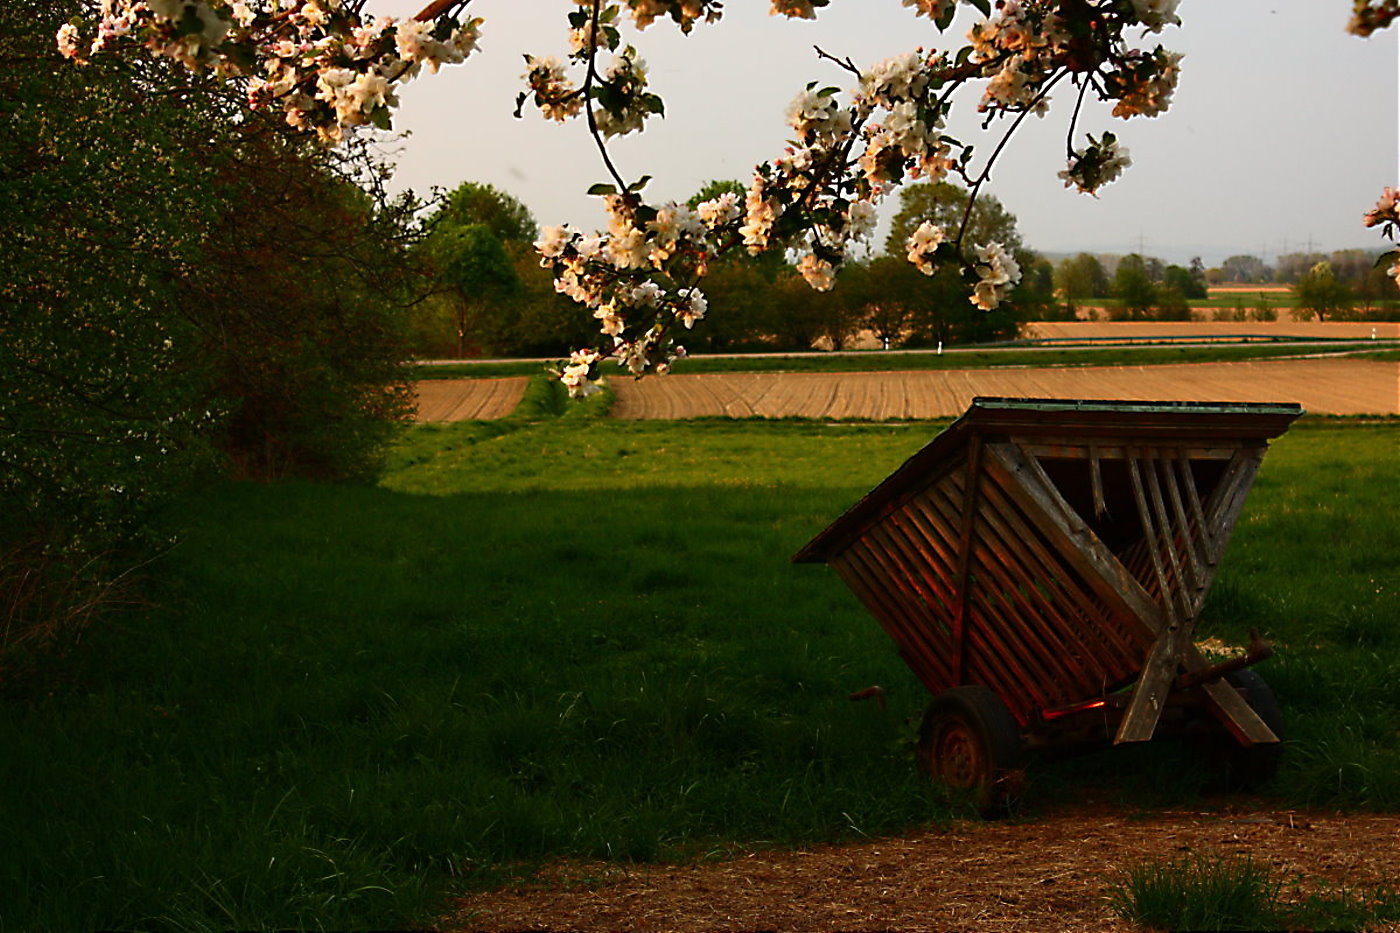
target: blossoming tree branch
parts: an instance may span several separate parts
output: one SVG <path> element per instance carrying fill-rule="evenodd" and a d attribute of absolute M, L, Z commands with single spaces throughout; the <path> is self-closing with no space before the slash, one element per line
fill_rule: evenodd
<path fill-rule="evenodd" d="M 570 50 L 565 57 L 528 56 L 516 113 L 530 105 L 550 120 L 585 119 L 609 179 L 589 190 L 605 200 L 609 228 L 592 233 L 563 226 L 547 227 L 536 246 L 559 291 L 592 310 L 602 336 L 598 346 L 576 350 L 557 372 L 573 395 L 592 392 L 603 361 L 612 358 L 632 373 L 665 372 L 684 350 L 675 338 L 707 313 L 701 284 L 709 264 L 729 251 L 783 251 L 813 288 L 826 291 L 855 244 L 873 231 L 879 201 L 906 180 L 958 177 L 970 188 L 963 222 L 952 230 L 925 221 L 906 240 L 907 259 L 927 275 L 948 264 L 961 269 L 972 305 L 996 309 L 1019 280 L 1020 268 L 1002 244 L 964 242 L 973 202 L 1004 148 L 1025 118 L 1047 114 L 1053 91 L 1070 99 L 1063 183 L 1090 195 L 1119 176 L 1131 161 L 1111 131 L 1078 139 L 1078 118 L 1086 95 L 1110 102 L 1115 117 L 1156 116 L 1169 108 L 1182 57 L 1156 43 L 1154 36 L 1180 23 L 1172 0 L 900 0 L 942 34 L 952 25 L 960 2 L 982 14 L 960 46 L 907 52 L 863 68 L 822 49 L 820 57 L 846 76 L 847 90 L 814 81 L 798 92 L 787 112 L 791 141 L 783 155 L 756 166 L 745 196 L 726 193 L 696 206 L 648 202 L 642 195 L 649 177 L 625 178 L 609 155 L 608 140 L 642 130 L 649 118 L 664 113 L 663 100 L 649 89 L 646 62 L 624 38 L 625 17 L 637 33 L 667 18 L 684 33 L 722 18 L 721 0 L 561 0 Z M 278 113 L 290 128 L 334 145 L 356 126 L 390 127 L 398 87 L 422 73 L 465 61 L 477 48 L 483 19 L 466 15 L 474 0 L 436 0 L 407 21 L 368 14 L 365 0 L 91 0 L 88 18 L 66 24 L 56 37 L 61 53 L 79 63 L 105 50 L 141 49 L 211 73 L 240 89 L 251 109 Z M 974 147 L 945 132 L 953 105 L 973 100 L 992 141 L 990 157 L 974 159 Z M 1400 0 L 1355 0 L 1349 30 L 1365 36 L 1400 16 Z M 1388 188 L 1364 221 L 1393 237 L 1400 222 L 1397 189 Z M 773 15 L 811 19 L 831 0 L 770 0 Z"/>

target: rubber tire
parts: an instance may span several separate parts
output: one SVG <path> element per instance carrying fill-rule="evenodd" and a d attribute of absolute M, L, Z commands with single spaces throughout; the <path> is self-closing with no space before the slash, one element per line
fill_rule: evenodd
<path fill-rule="evenodd" d="M 1003 815 L 1012 806 L 1023 789 L 1025 752 L 1019 725 L 1005 705 L 991 689 L 980 685 L 953 687 L 936 696 L 926 710 L 920 729 L 917 761 L 920 769 L 935 781 L 958 793 L 966 794 L 983 816 Z"/>
<path fill-rule="evenodd" d="M 1244 746 L 1228 734 L 1223 738 L 1227 744 L 1223 750 L 1223 783 L 1226 790 L 1236 792 L 1255 790 L 1270 780 L 1277 774 L 1283 751 L 1282 742 Z M 1259 717 L 1281 741 L 1284 737 L 1282 714 L 1274 692 L 1257 672 L 1247 668 L 1226 675 L 1226 683 L 1242 691 L 1245 700 Z"/>

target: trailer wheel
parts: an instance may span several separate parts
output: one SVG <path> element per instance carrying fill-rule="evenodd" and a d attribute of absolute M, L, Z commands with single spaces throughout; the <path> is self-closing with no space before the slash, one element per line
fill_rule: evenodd
<path fill-rule="evenodd" d="M 987 686 L 958 686 L 939 694 L 929 705 L 920 728 L 918 762 L 921 769 L 936 781 L 956 791 L 968 793 L 983 815 L 996 815 L 1004 812 L 1020 793 L 1024 781 L 1023 754 L 1019 725 L 1001 700 Z"/>
<path fill-rule="evenodd" d="M 1282 755 L 1282 743 L 1274 743 L 1243 746 L 1228 735 L 1225 739 L 1228 744 L 1223 763 L 1225 769 L 1224 782 L 1227 789 L 1233 791 L 1249 791 L 1261 786 L 1276 775 Z M 1247 668 L 1226 675 L 1228 685 L 1242 691 L 1244 699 L 1276 736 L 1283 738 L 1282 715 L 1274 692 L 1257 672 Z"/>

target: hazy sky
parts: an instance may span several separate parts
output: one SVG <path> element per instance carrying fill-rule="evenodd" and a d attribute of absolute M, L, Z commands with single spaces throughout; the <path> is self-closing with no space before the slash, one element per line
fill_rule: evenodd
<path fill-rule="evenodd" d="M 1272 257 L 1291 251 L 1385 244 L 1359 221 L 1385 186 L 1400 183 L 1397 37 L 1392 29 L 1364 41 L 1343 31 L 1351 4 L 1345 0 L 1182 0 L 1183 27 L 1167 29 L 1154 40 L 1186 55 L 1174 105 L 1163 117 L 1119 120 L 1101 106 L 1085 107 L 1076 137 L 1111 129 L 1131 151 L 1133 168 L 1094 198 L 1066 191 L 1059 180 L 1072 95 L 1060 91 L 1047 118 L 1027 121 L 994 171 L 989 189 L 1015 214 L 1027 245 L 1042 251 L 1146 252 L 1179 263 L 1198 253 L 1211 265 L 1236 252 Z M 685 200 L 711 178 L 749 179 L 754 163 L 780 155 L 787 135 L 782 113 L 808 80 L 850 87 L 849 76 L 813 53 L 813 45 L 863 66 L 914 47 L 959 47 L 965 25 L 943 35 L 896 0 L 834 0 L 815 23 L 767 16 L 768 0 L 729 0 L 723 20 L 682 37 L 667 21 L 631 37 L 650 67 L 652 88 L 667 101 L 667 117 L 651 121 L 645 133 L 613 141 L 611 152 L 625 178 L 652 174 L 649 198 Z M 396 128 L 412 131 L 398 157 L 397 185 L 421 190 L 470 180 L 493 183 L 528 204 L 541 224 L 600 225 L 602 213 L 586 187 L 608 177 L 580 120 L 558 125 L 528 111 L 520 121 L 512 117 L 525 52 L 563 57 L 569 0 L 476 0 L 470 11 L 484 17 L 482 50 L 462 65 L 421 77 L 404 89 Z M 976 128 L 975 100 L 966 99 L 964 120 L 949 131 L 965 141 L 982 134 L 977 150 L 988 154 L 996 140 Z M 408 16 L 420 2 L 380 0 L 377 11 Z M 880 209 L 886 223 L 898 208 L 892 197 Z"/>

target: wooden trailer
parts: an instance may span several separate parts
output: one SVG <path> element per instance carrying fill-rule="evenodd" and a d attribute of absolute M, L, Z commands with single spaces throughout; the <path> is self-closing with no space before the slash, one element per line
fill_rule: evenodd
<path fill-rule="evenodd" d="M 1140 742 L 1172 730 L 1214 733 L 1236 785 L 1267 778 L 1278 764 L 1277 708 L 1263 679 L 1246 668 L 1270 653 L 1257 636 L 1244 656 L 1209 662 L 1192 641 L 1195 623 L 1270 438 L 1279 437 L 1303 410 L 1292 404 L 976 398 L 963 415 L 798 552 L 793 561 L 829 563 L 885 629 L 908 665 L 933 695 L 920 734 L 920 764 L 945 783 L 971 791 L 990 807 L 1015 783 L 1027 749 L 1093 741 Z"/>

